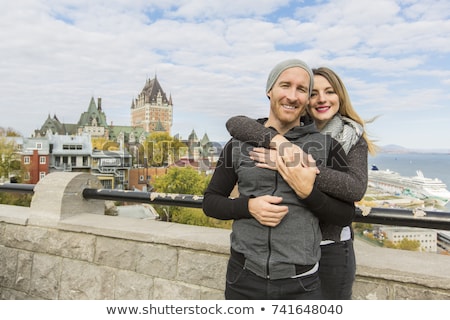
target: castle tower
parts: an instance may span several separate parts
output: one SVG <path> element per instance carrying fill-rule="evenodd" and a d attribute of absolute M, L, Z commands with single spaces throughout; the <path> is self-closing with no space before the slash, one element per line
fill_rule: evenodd
<path fill-rule="evenodd" d="M 155 78 L 147 80 L 144 87 L 138 97 L 132 101 L 131 108 L 131 125 L 134 127 L 140 127 L 149 133 L 156 131 L 164 131 L 170 134 L 173 118 L 173 110 L 172 97 L 167 98 L 166 94 L 155 76 Z"/>

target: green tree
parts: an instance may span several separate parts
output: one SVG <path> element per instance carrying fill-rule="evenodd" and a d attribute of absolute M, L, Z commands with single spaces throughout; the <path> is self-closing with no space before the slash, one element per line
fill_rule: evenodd
<path fill-rule="evenodd" d="M 420 241 L 416 240 L 412 240 L 405 238 L 403 238 L 397 245 L 397 247 L 398 249 L 414 251 L 418 251 L 420 247 Z"/>
<path fill-rule="evenodd" d="M 4 192 L 0 192 L 0 204 L 12 205 L 29 207 L 31 203 L 32 195 L 30 194 L 21 194 Z"/>
<path fill-rule="evenodd" d="M 0 136 L 13 137 L 19 137 L 22 135 L 19 132 L 14 129 L 10 127 L 6 128 L 0 127 Z"/>
<path fill-rule="evenodd" d="M 397 245 L 393 242 L 390 240 L 384 240 L 384 247 L 389 248 L 397 249 Z"/>
<path fill-rule="evenodd" d="M 156 192 L 195 195 L 203 195 L 204 192 L 211 178 L 211 177 L 199 172 L 195 169 L 191 167 L 173 167 L 168 170 L 167 174 L 155 178 L 153 185 Z M 155 206 L 162 219 L 185 224 L 225 228 L 229 229 L 231 226 L 231 221 L 222 221 L 208 217 L 204 214 L 202 209 L 172 206 Z"/>
<path fill-rule="evenodd" d="M 356 234 L 357 233 L 361 233 L 366 230 L 373 230 L 373 225 L 371 224 L 358 222 L 354 222 L 353 224 L 353 228 Z"/>
<path fill-rule="evenodd" d="M 212 227 L 218 228 L 231 229 L 232 221 L 228 220 L 220 220 L 209 217 L 205 215 L 202 209 L 181 207 L 177 210 L 173 211 L 175 212 L 171 212 L 171 221 L 173 222 L 192 225 Z"/>
<path fill-rule="evenodd" d="M 162 166 L 167 165 L 178 160 L 182 156 L 186 153 L 187 147 L 184 143 L 177 139 L 175 139 L 165 132 L 152 132 L 147 138 L 144 144 L 144 151 L 147 156 L 148 162 L 150 166 Z"/>
<path fill-rule="evenodd" d="M 11 128 L 4 128 L 0 127 L 0 178 L 5 178 L 9 179 L 13 174 L 15 177 L 17 182 L 21 182 L 23 175 L 23 169 L 21 165 L 20 156 L 16 153 L 17 147 L 14 141 L 7 138 L 8 137 L 17 137 L 21 135 L 15 130 Z M 32 195 L 26 194 L 17 194 L 5 192 L 0 192 L 0 203 L 4 204 L 22 206 L 30 206 Z"/>
<path fill-rule="evenodd" d="M 185 194 L 198 195 L 202 195 L 205 190 L 207 177 L 203 174 L 200 173 L 195 169 L 191 167 L 171 167 L 165 175 L 156 177 L 153 186 L 157 192 L 172 193 Z"/>
<path fill-rule="evenodd" d="M 16 154 L 17 147 L 14 140 L 10 140 L 6 137 L 0 135 L 0 178 L 8 179 L 12 176 L 16 177 L 17 182 L 21 181 L 23 175 L 23 171 L 20 159 L 20 155 Z"/>

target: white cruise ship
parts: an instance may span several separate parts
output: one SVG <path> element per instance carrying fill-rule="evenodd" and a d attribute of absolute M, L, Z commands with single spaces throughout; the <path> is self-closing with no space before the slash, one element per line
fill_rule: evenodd
<path fill-rule="evenodd" d="M 393 194 L 402 195 L 424 200 L 426 199 L 435 201 L 439 206 L 444 206 L 450 201 L 450 191 L 448 191 L 445 183 L 438 179 L 426 178 L 420 170 L 416 171 L 417 176 L 411 177 L 405 177 L 400 175 L 399 173 L 388 170 L 379 170 L 376 166 L 372 166 L 372 168 L 369 172 L 369 186 L 377 188 Z"/>

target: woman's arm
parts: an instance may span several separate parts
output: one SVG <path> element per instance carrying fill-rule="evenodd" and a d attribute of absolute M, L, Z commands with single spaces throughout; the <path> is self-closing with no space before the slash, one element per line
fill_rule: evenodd
<path fill-rule="evenodd" d="M 270 143 L 272 140 L 278 133 L 275 129 L 266 127 L 261 123 L 253 119 L 249 118 L 245 116 L 236 116 L 229 119 L 226 123 L 226 127 L 229 132 L 231 136 L 241 141 L 248 142 L 253 145 L 268 148 L 270 147 Z"/>
<path fill-rule="evenodd" d="M 353 202 L 361 200 L 366 192 L 368 180 L 368 171 L 367 167 L 368 149 L 366 141 L 361 137 L 356 144 L 351 148 L 347 155 L 346 161 L 348 166 L 346 171 L 336 170 L 331 167 L 320 167 L 320 173 L 316 179 L 317 186 L 322 191 L 334 197 L 344 200 Z"/>
<path fill-rule="evenodd" d="M 339 170 L 337 170 L 336 163 L 331 164 L 331 167 L 320 167 L 320 173 L 317 177 L 317 185 L 320 190 L 336 198 L 351 202 L 359 201 L 364 195 L 366 191 L 368 178 L 367 165 L 367 144 L 364 139 L 360 138 L 358 142 L 352 147 L 347 155 L 347 166 L 342 168 L 342 162 L 339 161 L 339 157 L 335 157 Z M 228 130 L 232 136 L 240 140 L 250 141 L 249 143 L 267 148 L 271 147 L 277 149 L 281 145 L 291 144 L 288 140 L 281 135 L 277 134 L 275 130 L 264 126 L 258 122 L 245 116 L 236 116 L 229 119 L 226 125 Z M 253 159 L 260 163 L 258 166 L 267 168 L 276 169 L 271 160 L 269 164 L 266 162 L 271 159 L 271 155 L 260 152 L 254 154 Z M 337 143 L 333 149 L 341 149 L 335 152 L 339 153 L 343 151 L 339 145 Z M 271 141 L 267 142 L 267 137 L 271 137 Z"/>

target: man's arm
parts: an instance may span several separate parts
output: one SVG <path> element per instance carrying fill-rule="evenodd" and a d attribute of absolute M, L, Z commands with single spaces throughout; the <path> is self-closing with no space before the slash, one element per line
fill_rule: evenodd
<path fill-rule="evenodd" d="M 211 180 L 205 192 L 202 206 L 204 212 L 207 216 L 222 220 L 238 219 L 243 218 L 250 218 L 251 216 L 248 209 L 248 198 L 241 197 L 234 199 L 229 197 L 237 181 L 237 176 L 233 168 L 232 153 L 233 146 L 231 140 L 225 145 L 225 146 L 221 153 Z"/>

